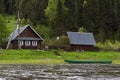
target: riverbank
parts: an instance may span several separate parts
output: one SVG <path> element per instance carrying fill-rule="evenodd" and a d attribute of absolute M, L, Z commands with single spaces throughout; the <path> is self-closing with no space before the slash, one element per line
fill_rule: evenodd
<path fill-rule="evenodd" d="M 72 52 L 68 52 L 61 50 L 51 50 L 47 51 L 41 50 L 1 50 L 0 53 L 0 64 L 67 64 L 63 61 L 66 59 L 79 60 L 112 60 L 113 62 L 113 64 L 120 64 L 120 52 L 111 52 L 113 51 L 107 52 L 103 51 L 95 52 L 78 52 L 74 51 Z"/>

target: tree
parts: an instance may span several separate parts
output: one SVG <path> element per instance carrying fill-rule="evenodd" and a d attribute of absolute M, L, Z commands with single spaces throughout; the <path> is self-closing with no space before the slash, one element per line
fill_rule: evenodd
<path fill-rule="evenodd" d="M 15 0 L 4 0 L 5 12 L 7 14 L 13 14 L 15 10 L 14 3 L 15 5 Z"/>
<path fill-rule="evenodd" d="M 44 39 L 48 39 L 49 41 L 49 37 L 50 39 L 53 35 L 53 32 L 51 28 L 52 27 L 47 27 L 44 25 L 37 25 L 36 30 Z"/>
<path fill-rule="evenodd" d="M 26 20 L 24 17 L 23 19 L 21 19 L 20 25 L 21 27 L 27 25 L 25 24 L 30 24 L 28 25 L 33 26 L 33 24 L 31 20 L 29 19 Z"/>
<path fill-rule="evenodd" d="M 78 31 L 79 29 L 79 27 L 83 26 L 83 0 L 65 0 L 65 5 L 68 9 L 67 18 L 67 31 Z"/>
<path fill-rule="evenodd" d="M 8 28 L 7 28 L 5 19 L 1 14 L 0 16 L 0 45 L 3 45 L 4 41 L 5 42 L 8 35 Z"/>
<path fill-rule="evenodd" d="M 14 14 L 19 8 L 20 12 L 20 16 L 22 20 L 23 17 L 24 19 L 22 22 L 22 24 L 30 23 L 32 22 L 34 26 L 37 25 L 44 25 L 43 29 L 47 29 L 46 30 L 48 29 L 46 28 L 53 29 L 52 31 L 54 32 L 54 36 L 58 36 L 66 34 L 67 31 L 78 31 L 80 27 L 83 27 L 87 32 L 91 32 L 94 34 L 97 41 L 101 41 L 101 42 L 106 40 L 120 40 L 120 0 L 1 0 L 0 5 L 0 13 L 5 14 Z M 36 27 L 35 27 L 38 31 L 39 33 L 40 31 L 40 27 L 38 26 Z M 25 20 L 26 22 L 23 21 Z"/>
<path fill-rule="evenodd" d="M 46 21 L 50 22 L 47 24 L 52 27 L 53 29 L 54 27 L 54 33 L 55 35 L 53 36 L 59 36 L 66 33 L 66 27 L 67 29 L 66 25 L 67 23 L 66 22 L 67 16 L 67 12 L 68 10 L 64 4 L 65 2 L 65 0 L 49 0 L 48 3 L 48 5 L 45 11 L 46 13 L 47 18 L 48 16 L 48 20 Z"/>
<path fill-rule="evenodd" d="M 47 0 L 21 0 L 20 5 L 20 7 L 21 17 L 26 19 L 30 19 L 33 23 L 34 25 L 39 24 L 45 24 L 45 15 L 44 11 L 47 5 Z"/>
<path fill-rule="evenodd" d="M 57 11 L 57 4 L 58 0 L 48 0 L 48 5 L 46 9 L 45 8 L 45 13 L 47 20 L 47 24 L 49 25 L 53 25 L 56 17 Z"/>
<path fill-rule="evenodd" d="M 1 0 L 0 3 L 0 13 L 5 13 L 5 9 L 4 0 Z"/>
<path fill-rule="evenodd" d="M 66 29 L 67 29 L 66 25 L 67 24 L 66 21 L 67 16 L 66 18 L 67 10 L 67 9 L 64 5 L 65 0 L 64 2 L 64 0 L 58 0 L 58 2 L 56 12 L 57 10 L 56 14 L 55 23 L 53 26 L 56 32 L 56 34 L 55 32 L 56 36 L 60 36 L 66 33 Z"/>

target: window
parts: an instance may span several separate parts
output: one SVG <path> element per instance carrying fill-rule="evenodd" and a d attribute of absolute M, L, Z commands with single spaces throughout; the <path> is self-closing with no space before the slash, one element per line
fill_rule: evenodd
<path fill-rule="evenodd" d="M 37 46 L 37 41 L 32 41 L 32 46 Z"/>
<path fill-rule="evenodd" d="M 30 46 L 30 44 L 31 46 L 30 41 L 25 41 L 25 45 L 28 46 Z"/>
<path fill-rule="evenodd" d="M 21 47 L 22 46 L 24 45 L 24 41 L 21 41 L 19 42 Z"/>

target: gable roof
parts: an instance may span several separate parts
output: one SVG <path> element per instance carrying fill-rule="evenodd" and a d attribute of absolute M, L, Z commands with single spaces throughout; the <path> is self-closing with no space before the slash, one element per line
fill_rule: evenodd
<path fill-rule="evenodd" d="M 16 37 L 20 34 L 28 27 L 30 27 L 35 34 L 42 40 L 44 39 L 29 25 L 25 25 L 27 26 L 21 27 L 18 29 L 14 30 L 15 31 L 11 33 L 9 37 L 9 40 L 11 37 L 11 41 L 15 39 L 16 39 Z M 19 33 L 18 32 L 19 29 Z"/>
<path fill-rule="evenodd" d="M 88 33 L 78 32 L 67 32 L 68 37 L 70 42 L 70 44 L 81 45 L 95 45 L 97 43 L 95 41 L 92 33 Z"/>

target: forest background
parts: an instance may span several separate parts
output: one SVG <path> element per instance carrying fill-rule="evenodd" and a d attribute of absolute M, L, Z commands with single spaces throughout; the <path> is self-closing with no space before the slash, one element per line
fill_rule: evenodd
<path fill-rule="evenodd" d="M 15 22 L 17 18 L 17 13 L 19 9 L 21 22 L 20 26 L 25 26 L 23 25 L 29 24 L 34 27 L 39 34 L 46 40 L 46 44 L 49 45 L 56 45 L 57 41 L 55 41 L 55 38 L 59 35 L 62 42 L 59 42 L 59 44 L 68 44 L 68 42 L 65 42 L 67 38 L 66 37 L 66 32 L 69 31 L 93 32 L 95 39 L 98 44 L 99 47 L 114 48 L 120 48 L 120 4 L 120 0 L 1 0 L 0 3 L 0 45 L 4 45 L 6 37 L 8 37 L 10 33 L 14 30 L 16 23 L 13 24 L 15 25 L 6 25 L 14 22 Z M 12 20 L 11 18 L 12 16 Z"/>

